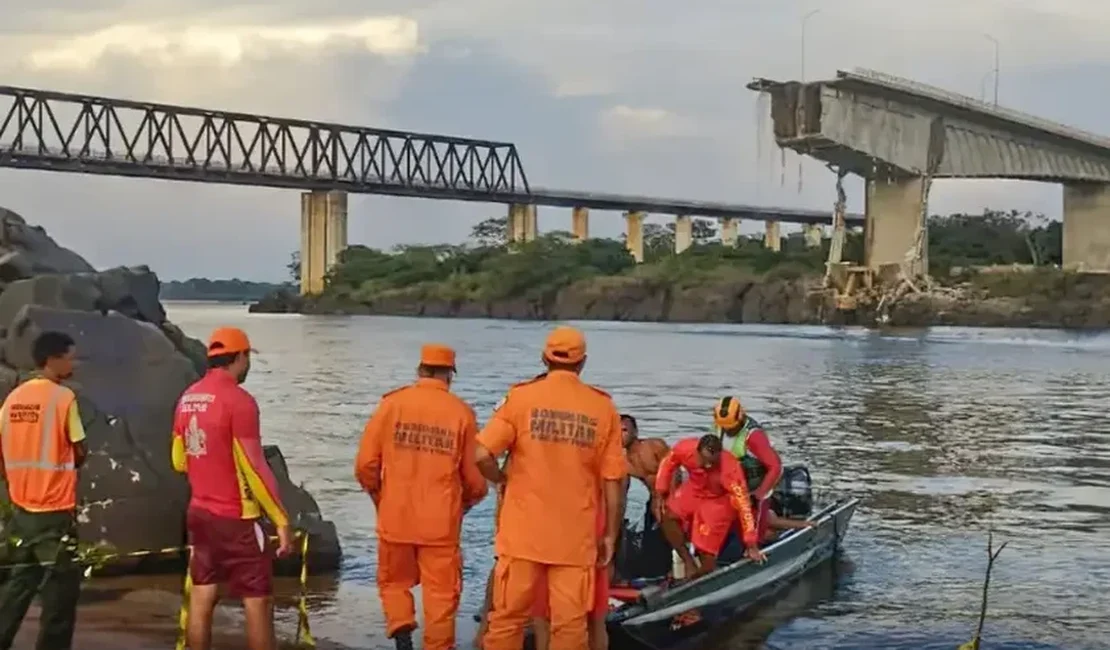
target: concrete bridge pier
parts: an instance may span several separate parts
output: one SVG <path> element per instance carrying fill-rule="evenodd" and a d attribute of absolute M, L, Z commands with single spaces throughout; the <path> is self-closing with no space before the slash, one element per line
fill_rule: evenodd
<path fill-rule="evenodd" d="M 675 217 L 675 253 L 680 254 L 691 247 L 693 242 L 693 222 L 691 216 L 680 215 Z"/>
<path fill-rule="evenodd" d="M 1065 270 L 1093 273 L 1110 273 L 1110 205 L 1110 183 L 1066 183 L 1063 192 L 1062 265 Z"/>
<path fill-rule="evenodd" d="M 821 248 L 825 234 L 823 224 L 803 224 L 803 237 L 807 248 Z"/>
<path fill-rule="evenodd" d="M 735 218 L 721 218 L 720 236 L 722 245 L 729 247 L 736 247 L 738 240 L 739 219 Z"/>
<path fill-rule="evenodd" d="M 588 208 L 582 207 L 575 207 L 572 211 L 572 233 L 576 241 L 581 242 L 589 238 L 589 213 Z"/>
<path fill-rule="evenodd" d="M 908 253 L 915 247 L 918 230 L 926 226 L 922 222 L 924 212 L 923 199 L 923 177 L 905 179 L 883 180 L 868 180 L 865 196 L 865 266 L 876 270 L 886 265 L 905 263 Z M 922 259 L 907 270 L 911 276 L 928 274 L 927 231 L 922 246 Z"/>
<path fill-rule="evenodd" d="M 513 243 L 532 241 L 537 237 L 537 217 L 536 206 L 531 204 L 510 204 L 508 210 L 507 228 L 509 241 Z"/>
<path fill-rule="evenodd" d="M 764 246 L 768 249 L 777 252 L 781 252 L 781 239 L 780 222 L 771 220 L 765 222 L 765 233 Z"/>
<path fill-rule="evenodd" d="M 624 214 L 626 222 L 626 245 L 637 264 L 644 262 L 643 224 L 646 213 L 638 211 L 629 211 Z"/>
<path fill-rule="evenodd" d="M 348 201 L 346 191 L 312 191 L 301 193 L 300 295 L 318 294 L 324 291 L 326 273 L 338 262 L 339 255 L 347 246 L 348 229 L 347 218 Z"/>

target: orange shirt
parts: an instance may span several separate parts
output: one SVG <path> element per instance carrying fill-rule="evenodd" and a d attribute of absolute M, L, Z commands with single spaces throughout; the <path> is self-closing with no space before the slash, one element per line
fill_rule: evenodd
<path fill-rule="evenodd" d="M 687 438 L 676 443 L 660 465 L 656 478 L 655 490 L 660 494 L 667 494 L 670 490 L 674 474 L 679 467 L 684 468 L 689 476 L 688 487 L 698 499 L 714 499 L 728 495 L 730 502 L 736 510 L 741 524 L 743 541 L 749 546 L 754 545 L 758 539 L 756 526 L 744 472 L 739 462 L 731 453 L 721 452 L 719 465 L 711 469 L 701 468 L 698 448 L 699 438 Z"/>
<path fill-rule="evenodd" d="M 355 465 L 355 474 L 362 486 L 375 497 L 378 509 L 377 531 L 379 538 L 393 543 L 431 545 L 452 545 L 458 543 L 463 512 L 481 500 L 487 493 L 487 482 L 477 469 L 475 441 L 477 426 L 473 410 L 460 398 L 449 392 L 447 384 L 437 379 L 421 378 L 413 384 L 384 395 L 365 428 Z"/>
<path fill-rule="evenodd" d="M 589 566 L 596 564 L 597 546 L 596 522 L 602 480 L 622 480 L 628 472 L 622 446 L 619 413 L 608 394 L 581 381 L 575 373 L 555 370 L 513 387 L 478 437 L 478 443 L 495 456 L 507 451 L 511 453 L 503 502 L 499 516 L 495 552 L 500 557 L 512 557 L 546 564 Z"/>

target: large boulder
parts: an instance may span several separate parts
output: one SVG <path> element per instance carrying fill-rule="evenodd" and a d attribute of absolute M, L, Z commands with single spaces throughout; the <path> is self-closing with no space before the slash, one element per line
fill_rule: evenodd
<path fill-rule="evenodd" d="M 21 216 L 0 206 L 0 281 L 9 281 L 44 273 L 73 273 L 94 272 L 95 268 L 75 252 L 60 246 L 41 227 L 28 225 Z"/>
<path fill-rule="evenodd" d="M 80 476 L 80 533 L 82 540 L 107 543 L 122 553 L 179 547 L 185 543 L 184 518 L 189 488 L 183 476 L 172 470 L 170 455 L 173 409 L 182 391 L 205 371 L 205 346 L 166 320 L 166 313 L 158 299 L 159 280 L 147 267 L 115 268 L 99 273 L 77 255 L 57 245 L 42 229 L 30 226 L 19 216 L 0 208 L 0 225 L 5 230 L 0 243 L 0 282 L 8 283 L 0 298 L 0 399 L 32 375 L 31 341 L 43 330 L 68 332 L 78 344 L 78 363 L 69 385 L 76 391 L 91 454 Z M 340 549 L 334 525 L 324 519 L 312 495 L 292 482 L 280 450 L 267 447 L 267 458 L 294 523 L 310 533 L 309 558 L 312 571 L 333 571 L 339 567 Z M 158 556 L 115 566 L 131 569 L 160 562 Z M 278 565 L 286 573 L 299 568 L 294 560 Z"/>

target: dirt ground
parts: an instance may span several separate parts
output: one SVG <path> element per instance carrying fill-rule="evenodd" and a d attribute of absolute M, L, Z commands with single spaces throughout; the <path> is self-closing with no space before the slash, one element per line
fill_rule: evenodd
<path fill-rule="evenodd" d="M 74 650 L 162 650 L 174 648 L 177 637 L 181 596 L 173 587 L 180 587 L 172 581 L 152 586 L 148 577 L 145 586 L 136 587 L 135 582 L 122 578 L 96 581 L 84 584 L 74 641 Z M 246 644 L 243 636 L 241 615 L 233 606 L 221 605 L 217 611 L 214 623 L 213 650 L 242 650 Z M 28 614 L 12 648 L 33 649 L 39 626 L 39 609 L 36 603 Z M 317 646 L 320 650 L 344 650 L 343 646 L 318 641 Z M 295 648 L 290 639 L 283 639 L 282 648 Z"/>

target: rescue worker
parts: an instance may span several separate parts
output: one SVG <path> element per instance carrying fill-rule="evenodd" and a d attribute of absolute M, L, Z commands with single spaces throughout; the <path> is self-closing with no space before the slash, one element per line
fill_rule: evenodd
<path fill-rule="evenodd" d="M 63 332 L 45 331 L 34 339 L 31 352 L 37 375 L 17 387 L 6 397 L 0 410 L 0 477 L 5 481 L 13 512 L 5 533 L 20 544 L 13 545 L 10 560 L 15 565 L 0 593 L 0 649 L 9 650 L 36 592 L 41 602 L 40 628 L 35 647 L 39 650 L 69 650 L 72 646 L 82 569 L 74 562 L 77 544 L 76 514 L 78 473 L 87 456 L 85 435 L 74 391 L 59 383 L 72 376 L 76 348 L 74 340 Z"/>
<path fill-rule="evenodd" d="M 488 574 L 483 605 L 481 611 L 475 620 L 479 623 L 473 644 L 476 650 L 484 650 L 484 640 L 489 622 L 489 613 L 492 608 L 493 590 L 496 572 L 496 557 L 495 564 Z M 504 496 L 504 483 L 496 485 L 496 500 L 494 521 L 495 535 L 497 531 L 497 523 L 499 519 Z M 510 459 L 507 455 L 501 467 L 502 472 L 507 473 Z"/>
<path fill-rule="evenodd" d="M 548 336 L 542 356 L 548 372 L 512 387 L 478 437 L 477 460 L 482 473 L 497 485 L 504 484 L 504 499 L 498 523 L 493 604 L 484 645 L 485 650 L 520 650 L 531 610 L 537 579 L 546 575 L 551 615 L 551 650 L 581 650 L 588 647 L 587 614 L 593 606 L 595 568 L 610 563 L 620 526 L 621 484 L 627 472 L 621 445 L 619 414 L 608 394 L 583 382 L 579 376 L 586 361 L 586 340 L 579 330 L 559 326 Z M 604 494 L 606 521 L 605 535 L 598 539 L 596 521 L 599 494 Z M 507 473 L 499 468 L 495 458 L 508 450 L 513 458 Z"/>
<path fill-rule="evenodd" d="M 193 584 L 190 595 L 187 637 L 190 650 L 210 650 L 213 613 L 219 599 L 219 585 L 226 585 L 229 597 L 242 599 L 249 650 L 275 650 L 272 608 L 272 546 L 259 521 L 263 513 L 276 528 L 279 540 L 277 555 L 286 555 L 292 551 L 293 534 L 274 476 L 263 454 L 258 403 L 241 385 L 250 371 L 252 348 L 246 333 L 239 328 L 223 327 L 213 331 L 207 346 L 208 371 L 202 378 L 184 391 L 177 404 L 173 426 L 172 463 L 175 470 L 186 474 L 192 492 L 187 514 L 188 539 L 192 549 L 189 569 Z"/>
<path fill-rule="evenodd" d="M 761 425 L 745 411 L 739 400 L 734 397 L 727 396 L 718 400 L 714 413 L 714 422 L 719 431 L 724 449 L 739 460 L 745 476 L 747 489 L 753 501 L 757 525 L 761 530 L 761 539 L 770 525 L 772 505 L 771 496 L 783 473 L 782 462 Z"/>
<path fill-rule="evenodd" d="M 606 619 L 609 612 L 609 593 L 611 561 L 606 566 L 597 566 L 594 578 L 595 587 L 592 607 L 589 613 L 587 625 L 588 650 L 607 650 L 609 646 L 606 624 Z M 537 581 L 532 610 L 532 623 L 535 640 L 535 650 L 550 650 L 550 611 L 546 576 L 541 575 Z M 602 503 L 598 509 L 597 522 L 597 533 L 600 538 L 605 535 L 606 517 L 603 498 Z"/>
<path fill-rule="evenodd" d="M 677 443 L 661 464 L 656 480 L 657 506 L 656 516 L 663 524 L 664 534 L 685 565 L 687 578 L 693 579 L 712 571 L 732 524 L 739 515 L 746 558 L 760 562 L 766 557 L 759 548 L 758 532 L 742 470 L 737 460 L 729 454 L 722 452 L 722 443 L 718 436 L 710 434 L 699 438 L 687 438 Z M 674 472 L 680 467 L 686 470 L 689 479 L 671 491 Z M 688 539 L 697 553 L 696 563 L 687 546 Z"/>
<path fill-rule="evenodd" d="M 377 509 L 378 561 L 378 587 L 387 625 L 387 634 L 399 649 L 412 649 L 412 633 L 416 627 L 415 606 L 411 590 L 417 584 L 422 585 L 425 628 L 423 636 L 425 650 L 449 650 L 455 648 L 455 620 L 461 592 L 461 570 L 460 531 L 463 515 L 487 494 L 487 483 L 478 470 L 475 459 L 476 416 L 470 406 L 449 391 L 456 370 L 454 349 L 433 343 L 422 347 L 416 382 L 384 395 L 365 428 L 355 464 L 355 476 L 372 498 Z"/>

